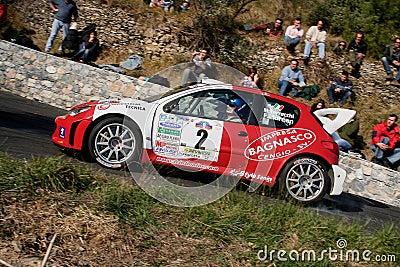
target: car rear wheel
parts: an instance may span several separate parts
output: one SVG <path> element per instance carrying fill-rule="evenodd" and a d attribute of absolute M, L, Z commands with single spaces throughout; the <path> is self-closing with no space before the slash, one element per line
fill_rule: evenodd
<path fill-rule="evenodd" d="M 94 159 L 101 165 L 108 168 L 119 169 L 134 161 L 138 162 L 139 160 L 141 148 L 142 148 L 139 129 L 131 122 L 118 117 L 112 117 L 99 122 L 92 130 L 89 136 L 89 150 L 90 156 Z"/>
<path fill-rule="evenodd" d="M 330 187 L 327 169 L 323 163 L 311 157 L 302 157 L 291 160 L 287 163 L 282 172 L 280 179 L 280 184 L 281 192 L 283 191 L 301 203 L 312 203 L 321 200 L 328 191 Z"/>

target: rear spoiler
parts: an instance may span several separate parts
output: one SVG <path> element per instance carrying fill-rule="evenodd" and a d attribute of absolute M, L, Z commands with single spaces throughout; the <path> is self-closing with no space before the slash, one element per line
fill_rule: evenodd
<path fill-rule="evenodd" d="M 322 109 L 314 111 L 314 113 L 317 117 L 322 123 L 323 124 L 323 128 L 330 134 L 331 134 L 336 131 L 347 123 L 356 115 L 356 111 L 347 109 L 337 108 L 324 108 L 326 109 Z M 329 115 L 336 115 L 336 116 L 333 120 L 327 117 Z"/>

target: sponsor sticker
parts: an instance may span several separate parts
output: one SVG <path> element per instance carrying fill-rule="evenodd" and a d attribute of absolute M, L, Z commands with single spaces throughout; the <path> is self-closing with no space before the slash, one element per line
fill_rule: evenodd
<path fill-rule="evenodd" d="M 180 136 L 181 131 L 177 130 L 170 129 L 166 128 L 158 128 L 158 133 L 166 134 L 169 135 Z"/>
<path fill-rule="evenodd" d="M 162 127 L 174 129 L 178 129 L 182 128 L 182 125 L 179 124 L 166 121 L 163 121 L 159 122 L 159 125 Z"/>
<path fill-rule="evenodd" d="M 59 137 L 63 139 L 65 138 L 66 134 L 66 128 L 62 126 L 60 126 L 59 133 Z"/>
<path fill-rule="evenodd" d="M 257 161 L 265 161 L 278 159 L 286 157 L 296 153 L 310 146 L 316 139 L 315 133 L 307 129 L 297 128 L 293 128 L 291 129 L 284 129 L 271 132 L 264 135 L 251 142 L 247 147 L 244 152 L 245 157 L 250 160 Z"/>

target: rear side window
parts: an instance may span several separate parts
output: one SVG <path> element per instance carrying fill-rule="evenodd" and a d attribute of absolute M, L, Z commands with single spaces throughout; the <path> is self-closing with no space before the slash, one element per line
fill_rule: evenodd
<path fill-rule="evenodd" d="M 261 119 L 261 126 L 273 128 L 287 128 L 291 127 L 295 125 L 299 119 L 300 115 L 300 111 L 297 107 L 293 105 L 280 100 L 277 100 L 272 98 L 266 97 L 266 101 L 264 104 L 263 113 Z"/>

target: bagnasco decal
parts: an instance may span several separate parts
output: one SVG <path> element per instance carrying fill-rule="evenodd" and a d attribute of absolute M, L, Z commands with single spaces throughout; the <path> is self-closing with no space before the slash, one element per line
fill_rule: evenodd
<path fill-rule="evenodd" d="M 245 157 L 250 160 L 257 161 L 265 161 L 283 158 L 296 153 L 306 148 L 312 144 L 316 139 L 315 133 L 307 129 L 297 128 L 288 129 L 278 130 L 264 135 L 258 138 L 248 145 L 244 153 Z"/>

